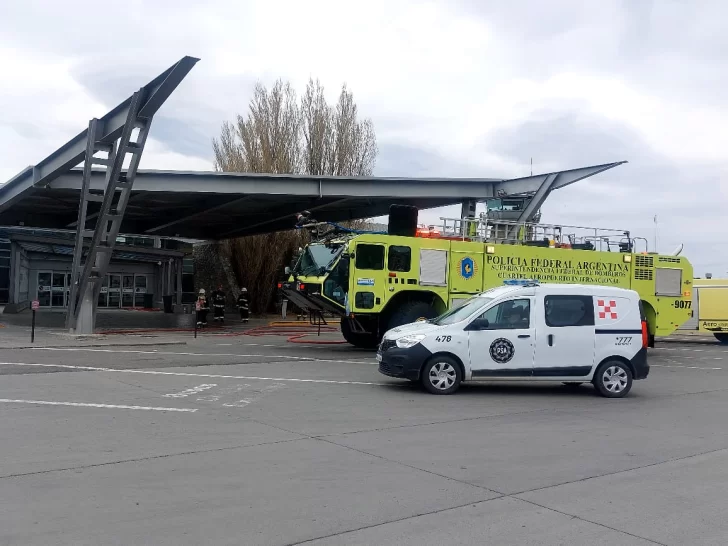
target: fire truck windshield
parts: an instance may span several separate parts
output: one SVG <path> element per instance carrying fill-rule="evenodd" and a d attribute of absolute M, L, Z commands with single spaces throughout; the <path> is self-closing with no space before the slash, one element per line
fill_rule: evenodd
<path fill-rule="evenodd" d="M 310 244 L 306 249 L 298 263 L 295 270 L 297 274 L 302 276 L 319 274 L 322 268 L 326 269 L 340 253 L 343 248 L 343 244 L 336 245 Z"/>

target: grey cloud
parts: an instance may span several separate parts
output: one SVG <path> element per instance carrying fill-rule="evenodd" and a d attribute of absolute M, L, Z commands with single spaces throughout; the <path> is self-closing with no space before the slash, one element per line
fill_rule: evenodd
<path fill-rule="evenodd" d="M 159 115 L 154 118 L 152 133 L 155 139 L 163 143 L 171 150 L 184 155 L 191 156 L 200 157 L 211 161 L 213 156 L 212 145 L 212 136 L 201 130 L 197 126 L 169 117 Z"/>
<path fill-rule="evenodd" d="M 9 124 L 12 129 L 22 138 L 33 140 L 40 140 L 44 135 L 42 127 L 36 124 L 27 122 L 18 121 Z"/>
<path fill-rule="evenodd" d="M 454 5 L 463 13 L 484 20 L 497 35 L 499 62 L 518 76 L 541 80 L 563 71 L 583 72 L 627 79 L 631 85 L 642 92 L 681 102 L 691 95 L 715 105 L 726 104 L 724 89 L 728 82 L 728 73 L 722 68 L 728 53 L 728 35 L 725 31 L 725 21 L 728 16 L 728 5 L 721 0 L 700 0 L 692 2 L 641 0 L 623 0 L 619 2 L 564 0 L 557 2 L 484 2 L 477 0 L 457 0 Z"/>
<path fill-rule="evenodd" d="M 388 141 L 390 142 L 379 142 L 379 153 L 375 170 L 375 176 L 435 177 L 484 177 L 497 176 L 493 174 L 480 172 L 474 166 L 451 160 L 434 151 Z"/>

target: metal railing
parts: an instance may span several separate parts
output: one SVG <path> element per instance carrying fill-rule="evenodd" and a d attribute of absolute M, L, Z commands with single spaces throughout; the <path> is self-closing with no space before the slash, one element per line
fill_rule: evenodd
<path fill-rule="evenodd" d="M 441 217 L 442 224 L 440 233 L 442 237 L 455 238 L 463 240 L 535 246 L 556 247 L 606 251 L 631 252 L 635 250 L 635 240 L 644 241 L 644 252 L 648 251 L 647 239 L 641 238 L 632 238 L 629 231 L 609 228 L 521 222 L 504 220 L 490 220 L 484 215 L 478 218 L 451 218 Z"/>

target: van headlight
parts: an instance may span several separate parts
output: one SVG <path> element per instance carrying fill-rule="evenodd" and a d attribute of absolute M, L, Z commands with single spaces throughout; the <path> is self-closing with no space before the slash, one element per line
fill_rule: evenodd
<path fill-rule="evenodd" d="M 409 348 L 421 342 L 426 336 L 424 335 L 408 335 L 397 339 L 396 342 L 397 347 L 402 348 Z"/>

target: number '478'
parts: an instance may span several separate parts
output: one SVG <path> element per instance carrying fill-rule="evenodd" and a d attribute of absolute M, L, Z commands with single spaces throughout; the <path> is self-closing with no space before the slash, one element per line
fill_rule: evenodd
<path fill-rule="evenodd" d="M 436 342 L 450 342 L 451 340 L 451 336 L 449 335 L 445 335 L 441 336 L 436 336 L 435 339 Z"/>

